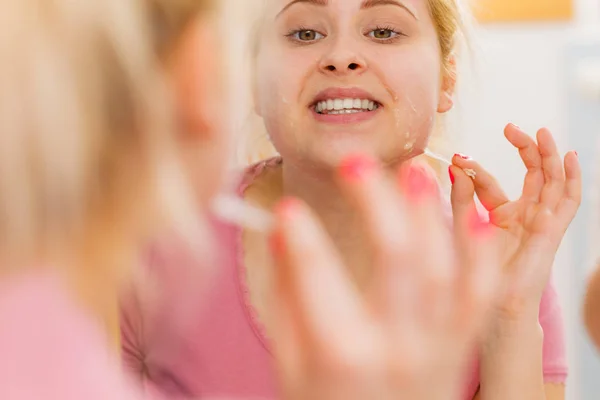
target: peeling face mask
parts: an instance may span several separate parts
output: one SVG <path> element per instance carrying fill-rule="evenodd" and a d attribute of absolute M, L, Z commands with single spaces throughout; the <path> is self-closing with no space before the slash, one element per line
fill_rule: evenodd
<path fill-rule="evenodd" d="M 426 148 L 424 152 L 424 155 L 430 158 L 443 163 L 449 166 L 453 165 L 451 161 L 448 160 L 444 157 L 433 152 L 428 148 Z M 463 169 L 466 175 L 470 177 L 471 179 L 475 180 L 477 174 L 475 173 L 477 172 L 472 169 Z"/>

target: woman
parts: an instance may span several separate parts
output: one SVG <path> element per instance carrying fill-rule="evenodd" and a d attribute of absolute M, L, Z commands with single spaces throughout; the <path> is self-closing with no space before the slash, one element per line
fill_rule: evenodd
<path fill-rule="evenodd" d="M 451 109 L 455 76 L 453 51 L 461 17 L 455 1 L 406 2 L 312 1 L 275 0 L 267 2 L 256 51 L 256 107 L 281 158 L 265 161 L 249 169 L 239 190 L 245 199 L 263 208 L 278 210 L 276 205 L 288 195 L 299 197 L 314 210 L 337 249 L 359 293 L 370 292 L 381 256 L 369 244 L 386 243 L 388 248 L 405 248 L 394 239 L 408 235 L 398 232 L 378 231 L 377 238 L 356 212 L 356 200 L 349 199 L 339 170 L 362 170 L 364 165 L 381 164 L 386 171 L 392 171 L 423 151 L 437 116 Z M 504 256 L 503 267 L 514 275 L 515 283 L 490 315 L 492 322 L 479 349 L 480 369 L 473 369 L 460 389 L 466 398 L 563 398 L 566 370 L 560 313 L 554 289 L 547 287 L 553 256 L 579 204 L 580 176 L 576 154 L 568 153 L 563 171 L 551 133 L 541 129 L 535 142 L 513 125 L 504 134 L 518 148 L 529 170 L 521 200 L 510 202 L 487 172 L 471 159 L 455 156 L 450 170 L 454 183 L 452 208 L 459 239 L 466 215 L 473 210 L 473 189 L 490 212 Z M 180 278 L 196 263 L 171 247 L 155 250 L 150 265 L 165 284 L 162 307 L 158 302 L 151 307 L 127 307 L 124 313 L 124 341 L 126 358 L 147 383 L 172 393 L 275 397 L 277 375 L 271 366 L 272 353 L 281 362 L 278 341 L 280 313 L 274 309 L 270 285 L 279 282 L 281 263 L 271 261 L 270 245 L 263 235 L 221 227 L 234 245 L 241 238 L 231 268 L 222 270 L 209 291 L 193 290 L 194 280 Z M 367 222 L 390 220 L 409 230 L 408 236 L 421 243 L 412 247 L 423 255 L 436 254 L 437 242 L 423 240 L 417 223 L 408 226 L 383 208 Z M 195 310 L 196 319 L 184 326 L 171 323 L 170 311 L 181 308 Z M 332 324 L 319 339 L 331 345 L 343 341 Z M 380 197 L 366 192 L 357 204 L 379 207 Z M 331 288 L 315 280 L 303 293 L 326 291 Z M 327 308 L 327 296 L 315 295 L 314 308 Z M 471 168 L 478 174 L 473 183 L 463 172 Z M 208 309 L 198 310 L 196 304 L 212 304 Z M 409 262 L 399 255 L 397 265 Z M 438 382 L 437 374 L 431 374 L 430 382 Z M 324 345 L 320 354 L 328 354 Z"/>
<path fill-rule="evenodd" d="M 328 179 L 332 168 L 345 154 L 361 150 L 392 168 L 423 152 L 437 116 L 451 110 L 455 80 L 454 41 L 460 20 L 457 3 L 453 1 L 366 3 L 357 0 L 322 4 L 280 2 L 273 6 L 263 23 L 263 35 L 257 55 L 256 109 L 265 121 L 268 133 L 281 158 L 269 161 L 265 172 L 249 174 L 244 197 L 267 208 L 283 194 L 298 195 L 315 209 L 347 261 L 359 285 L 369 278 L 369 255 L 365 251 L 360 226 L 356 224 L 347 205 L 339 199 L 337 186 Z M 561 161 L 549 132 L 541 129 L 536 143 L 514 126 L 508 126 L 505 133 L 509 141 L 519 149 L 528 169 L 523 195 L 519 201 L 510 202 L 490 176 L 476 162 L 456 155 L 450 172 L 454 179 L 459 179 L 458 168 L 475 170 L 477 176 L 474 181 L 479 198 L 490 213 L 491 220 L 501 231 L 507 269 L 519 270 L 532 263 L 528 256 L 540 246 L 532 236 L 542 225 L 547 231 L 545 259 L 536 260 L 536 271 L 527 287 L 510 294 L 493 314 L 492 329 L 484 339 L 480 352 L 480 378 L 471 380 L 468 397 L 472 398 L 479 385 L 482 398 L 512 398 L 544 395 L 543 382 L 547 381 L 545 392 L 548 398 L 562 398 L 566 371 L 560 314 L 552 287 L 544 293 L 555 252 L 576 208 L 577 198 L 567 215 L 560 215 L 552 222 L 533 216 L 540 208 L 547 207 L 554 213 L 558 204 L 571 203 L 570 194 L 564 191 L 564 174 Z M 260 239 L 248 236 L 244 244 L 244 260 L 253 305 L 262 320 L 269 320 L 262 308 L 260 281 L 268 272 L 260 258 Z M 453 192 L 453 213 L 467 197 L 455 186 Z M 577 162 L 572 152 L 566 157 L 567 176 L 571 177 Z M 545 330 L 542 337 L 539 323 Z M 542 354 L 542 339 L 546 344 Z"/>
<path fill-rule="evenodd" d="M 451 1 L 375 3 L 355 1 L 321 3 L 275 1 L 265 18 L 256 61 L 256 107 L 281 158 L 267 162 L 268 168 L 259 174 L 257 167 L 247 176 L 245 198 L 267 208 L 283 194 L 293 194 L 303 199 L 316 211 L 349 265 L 359 285 L 369 279 L 369 256 L 364 247 L 365 241 L 348 205 L 339 199 L 338 188 L 329 178 L 333 166 L 348 153 L 359 151 L 369 154 L 387 166 L 393 167 L 422 153 L 437 117 L 451 110 L 455 80 L 454 40 L 461 21 L 457 2 Z M 450 173 L 456 181 L 460 177 L 458 168 L 474 170 L 477 175 L 474 181 L 479 198 L 490 213 L 492 223 L 500 229 L 506 268 L 524 273 L 525 266 L 532 268 L 530 256 L 543 242 L 545 259 L 536 259 L 535 270 L 525 288 L 517 289 L 500 304 L 491 321 L 492 329 L 484 339 L 480 351 L 480 379 L 474 374 L 467 395 L 472 399 L 479 385 L 481 397 L 486 399 L 543 396 L 562 399 L 566 370 L 561 318 L 554 290 L 550 287 L 544 293 L 557 247 L 576 209 L 578 188 L 566 193 L 562 163 L 549 132 L 541 129 L 536 143 L 515 126 L 508 126 L 505 133 L 509 141 L 518 148 L 529 171 L 521 199 L 511 203 L 490 176 L 475 161 L 455 155 Z M 268 326 L 269 315 L 262 310 L 261 283 L 270 269 L 262 266 L 259 237 L 247 236 L 244 245 L 244 266 L 247 272 L 252 305 Z M 547 207 L 554 216 L 557 206 L 571 203 L 567 213 L 547 221 L 536 211 Z M 569 153 L 565 162 L 567 177 L 574 177 L 577 163 L 575 154 Z M 467 197 L 456 185 L 453 191 L 453 215 Z M 535 235 L 543 225 L 548 237 L 539 238 Z"/>
<path fill-rule="evenodd" d="M 0 230 L 2 237 L 0 252 L 0 399 L 139 399 L 145 396 L 115 368 L 115 354 L 107 349 L 114 344 L 116 296 L 122 281 L 137 281 L 140 294 L 161 295 L 138 276 L 128 274 L 139 243 L 168 227 L 188 239 L 199 239 L 198 219 L 189 204 L 193 196 L 204 212 L 219 186 L 226 144 L 208 100 L 218 99 L 219 92 L 211 90 L 218 64 L 214 57 L 214 31 L 199 6 L 191 3 L 189 19 L 167 12 L 154 14 L 161 34 L 157 48 L 175 46 L 159 69 L 149 45 L 145 9 L 134 1 L 110 0 L 93 3 L 81 0 L 10 0 L 4 3 L 0 21 L 0 111 L 2 130 L 0 152 Z M 275 293 L 286 311 L 276 332 L 282 346 L 277 349 L 284 398 L 334 399 L 339 398 L 446 398 L 456 379 L 448 379 L 448 385 L 433 388 L 422 378 L 433 370 L 452 375 L 457 372 L 442 366 L 460 364 L 475 337 L 494 290 L 498 268 L 485 225 L 477 221 L 463 233 L 475 244 L 469 259 L 461 260 L 465 277 L 487 283 L 484 292 L 474 294 L 472 285 L 453 286 L 448 278 L 446 294 L 423 305 L 454 304 L 450 312 L 437 313 L 427 320 L 415 320 L 410 313 L 393 312 L 388 318 L 367 314 L 366 304 L 352 292 L 333 250 L 302 205 L 286 202 L 279 208 L 273 249 L 282 271 Z M 416 210 L 421 214 L 420 227 L 448 249 L 452 246 L 436 216 L 435 188 L 425 175 L 401 176 L 402 187 L 420 201 L 407 204 L 405 216 L 398 205 L 398 190 L 381 176 L 377 168 L 357 159 L 343 167 L 348 195 L 362 201 L 357 210 L 368 220 L 374 240 Z M 413 356 L 414 364 L 388 363 L 382 356 L 410 343 L 388 333 L 404 322 L 431 345 L 422 349 L 453 348 L 440 354 L 427 351 Z M 329 288 L 337 288 L 336 307 L 323 314 L 324 307 L 315 308 L 307 289 L 316 272 Z M 353 340 L 330 347 L 320 340 L 326 322 L 355 331 Z M 177 131 L 171 123 L 171 106 L 163 89 L 163 71 L 175 72 L 171 83 L 180 102 Z M 186 181 L 197 176 L 193 166 L 205 171 L 210 165 L 212 176 L 195 183 L 196 196 L 188 195 Z M 390 216 L 378 221 L 366 196 L 375 192 Z M 394 296 L 380 298 L 371 310 L 390 310 L 398 305 Z M 382 271 L 380 284 L 395 283 L 392 268 Z M 432 272 L 414 275 L 415 281 L 428 285 L 433 276 Z M 313 255 L 306 272 L 300 253 Z M 185 325 L 179 314 L 175 314 L 175 333 Z M 173 131 L 187 147 L 174 148 Z M 208 263 L 210 246 L 203 242 L 203 261 Z M 381 242 L 380 252 L 390 252 L 389 245 Z M 463 311 L 476 307 L 478 318 Z M 174 23 L 186 27 L 181 31 L 171 30 Z M 189 165 L 191 150 L 199 160 Z M 294 353 L 300 344 L 303 352 L 299 359 Z M 182 34 L 175 43 L 170 40 L 175 32 Z M 196 101 L 194 109 L 182 100 Z M 202 60 L 202 68 L 189 70 Z"/>

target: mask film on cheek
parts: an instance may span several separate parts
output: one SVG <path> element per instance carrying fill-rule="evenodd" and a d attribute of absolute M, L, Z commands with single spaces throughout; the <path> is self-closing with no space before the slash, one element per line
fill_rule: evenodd
<path fill-rule="evenodd" d="M 425 117 L 427 113 L 419 112 L 413 100 L 410 95 L 406 94 L 402 96 L 403 103 L 401 107 L 397 102 L 401 99 L 392 89 L 385 85 L 387 90 L 393 95 L 395 105 L 393 111 L 394 125 L 395 129 L 400 135 L 399 139 L 404 142 L 403 149 L 406 153 L 408 155 L 412 154 L 420 136 L 414 132 L 417 130 L 422 130 L 416 126 L 422 125 L 421 117 Z M 429 120 L 429 124 L 432 124 L 433 116 Z"/>

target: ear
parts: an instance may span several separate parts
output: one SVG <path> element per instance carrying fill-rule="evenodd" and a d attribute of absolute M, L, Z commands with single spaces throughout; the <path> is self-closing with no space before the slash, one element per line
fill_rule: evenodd
<path fill-rule="evenodd" d="M 168 67 L 174 92 L 180 127 L 187 139 L 191 139 L 218 134 L 220 129 L 220 117 L 224 101 L 224 78 L 221 51 L 217 45 L 218 41 L 215 32 L 219 31 L 213 27 L 216 22 L 207 17 L 191 23 L 179 39 L 179 41 L 168 59 Z"/>
<path fill-rule="evenodd" d="M 444 68 L 441 88 L 438 103 L 438 113 L 445 113 L 451 110 L 454 104 L 454 97 L 456 82 L 456 75 L 457 71 L 456 62 L 456 58 L 453 54 L 448 58 L 447 68 Z"/>

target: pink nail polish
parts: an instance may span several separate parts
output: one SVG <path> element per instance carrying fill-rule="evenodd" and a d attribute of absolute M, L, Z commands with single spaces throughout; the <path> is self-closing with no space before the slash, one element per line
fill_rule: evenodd
<path fill-rule="evenodd" d="M 338 169 L 341 176 L 345 179 L 351 181 L 360 181 L 372 173 L 375 169 L 376 165 L 375 161 L 367 156 L 361 155 L 353 155 L 345 158 L 341 163 Z"/>
<path fill-rule="evenodd" d="M 452 185 L 454 185 L 455 181 L 455 177 L 453 173 L 452 174 L 451 165 L 448 169 L 449 177 Z"/>
<path fill-rule="evenodd" d="M 473 159 L 469 156 L 459 153 L 455 154 L 455 156 L 465 160 L 469 160 Z"/>

